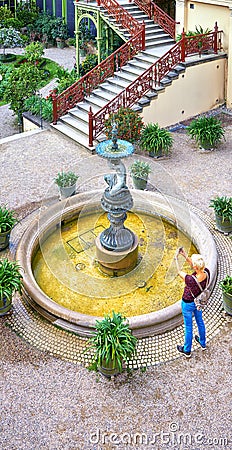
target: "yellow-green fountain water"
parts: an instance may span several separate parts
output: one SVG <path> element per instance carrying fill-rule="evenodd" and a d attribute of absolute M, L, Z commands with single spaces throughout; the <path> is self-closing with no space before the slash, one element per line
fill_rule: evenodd
<path fill-rule="evenodd" d="M 182 245 L 193 253 L 197 251 L 187 236 L 168 222 L 156 216 L 139 212 L 139 214 L 129 213 L 125 224 L 138 236 L 139 244 L 139 260 L 135 270 L 123 276 L 110 278 L 102 273 L 95 258 L 95 238 L 108 224 L 107 215 L 98 212 L 64 224 L 61 228 L 52 233 L 43 243 L 33 259 L 33 270 L 37 283 L 47 296 L 60 305 L 70 310 L 93 316 L 103 316 L 113 310 L 121 313 L 128 317 L 154 312 L 174 303 L 180 299 L 183 291 L 183 282 L 176 277 L 176 270 L 173 258 L 177 247 Z"/>

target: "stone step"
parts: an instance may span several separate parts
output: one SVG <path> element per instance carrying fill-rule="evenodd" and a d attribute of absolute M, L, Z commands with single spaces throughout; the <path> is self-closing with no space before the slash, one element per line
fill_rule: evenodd
<path fill-rule="evenodd" d="M 53 128 L 89 149 L 88 142 L 89 125 L 88 127 L 89 118 L 88 114 L 91 107 L 93 113 L 95 114 L 110 101 L 114 99 L 121 92 L 148 69 L 163 54 L 174 44 L 174 40 L 167 34 L 162 29 L 158 24 L 148 18 L 145 13 L 140 11 L 138 7 L 132 3 L 126 3 L 125 0 L 119 0 L 120 4 L 124 6 L 129 13 L 140 22 L 144 21 L 146 29 L 146 39 L 145 37 L 146 50 L 139 53 L 120 70 L 111 77 L 106 80 L 99 86 L 87 97 L 74 108 L 73 108 L 59 120 L 57 125 L 53 125 Z M 157 98 L 160 93 L 165 91 L 165 87 L 171 84 L 174 79 L 178 78 L 179 74 L 186 69 L 179 63 L 162 81 L 155 89 L 151 90 L 138 101 L 132 108 L 135 111 L 142 112 L 144 107 L 148 106 L 152 100 Z M 112 17 L 108 16 L 101 6 L 100 9 L 111 23 L 118 29 L 119 35 L 126 39 L 130 38 L 130 33 L 126 30 Z M 103 132 L 95 143 L 106 138 Z"/>
<path fill-rule="evenodd" d="M 86 148 L 91 151 L 91 150 L 88 144 L 88 136 L 84 135 L 81 134 L 79 130 L 75 130 L 65 124 L 61 122 L 58 122 L 57 125 L 52 125 L 52 128 L 57 131 L 58 131 L 64 135 L 65 136 L 67 136 L 77 143 L 82 145 Z M 94 147 L 92 150 L 93 153 L 94 149 Z"/>

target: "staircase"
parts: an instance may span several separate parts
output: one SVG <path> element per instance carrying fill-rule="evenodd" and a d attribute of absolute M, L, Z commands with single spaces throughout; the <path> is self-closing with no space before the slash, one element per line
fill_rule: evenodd
<path fill-rule="evenodd" d="M 66 114 L 60 118 L 56 125 L 53 125 L 54 129 L 60 132 L 89 149 L 88 140 L 89 129 L 88 120 L 88 113 L 91 106 L 93 114 L 97 112 L 135 80 L 153 64 L 174 45 L 175 41 L 167 34 L 133 3 L 128 3 L 124 0 L 117 1 L 132 16 L 141 23 L 145 22 L 145 51 L 140 52 L 132 59 L 119 71 L 115 73 L 113 77 L 109 78 L 94 90 L 90 95 L 80 102 Z M 171 84 L 174 79 L 178 78 L 179 74 L 185 70 L 183 65 L 179 65 L 166 76 L 155 90 L 149 92 L 134 105 L 133 109 L 141 113 L 144 106 L 149 105 L 151 100 L 157 97 L 159 92 L 164 90 L 166 86 Z M 105 17 L 107 21 L 116 27 L 127 41 L 131 36 L 127 31 L 101 8 L 101 12 Z M 99 140 L 105 139 L 102 134 Z"/>

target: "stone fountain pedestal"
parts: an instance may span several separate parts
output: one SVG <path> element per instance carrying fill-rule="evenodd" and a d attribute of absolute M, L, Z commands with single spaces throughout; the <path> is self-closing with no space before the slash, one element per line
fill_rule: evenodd
<path fill-rule="evenodd" d="M 127 213 L 133 206 L 133 200 L 126 183 L 126 169 L 120 158 L 126 157 L 132 154 L 134 150 L 133 146 L 129 142 L 121 140 L 117 140 L 117 131 L 114 127 L 112 131 L 113 136 L 112 140 L 101 142 L 96 148 L 96 153 L 108 160 L 112 172 L 104 177 L 108 186 L 105 190 L 101 199 L 101 205 L 104 211 L 108 212 L 108 217 L 110 224 L 109 228 L 105 229 L 96 239 L 96 257 L 102 271 L 110 276 L 120 276 L 132 270 L 136 266 L 138 259 L 138 238 L 133 232 L 123 225 L 127 217 Z"/>

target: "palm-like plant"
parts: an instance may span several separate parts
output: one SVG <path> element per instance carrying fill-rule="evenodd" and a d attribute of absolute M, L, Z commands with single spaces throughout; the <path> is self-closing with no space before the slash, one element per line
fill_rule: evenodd
<path fill-rule="evenodd" d="M 15 212 L 12 210 L 11 210 L 4 206 L 2 208 L 0 205 L 0 233 L 6 232 L 10 231 L 17 222 L 17 220 L 15 216 Z"/>
<path fill-rule="evenodd" d="M 20 272 L 20 267 L 17 261 L 11 261 L 6 258 L 1 260 L 0 261 L 0 302 L 2 303 L 4 299 L 10 300 L 15 292 L 19 292 L 21 295 L 22 281 L 22 276 Z"/>
<path fill-rule="evenodd" d="M 154 124 L 149 122 L 143 129 L 141 133 L 140 143 L 140 147 L 144 150 L 148 151 L 151 155 L 151 153 L 157 154 L 161 153 L 168 154 L 171 147 L 173 143 L 173 139 L 169 131 L 159 127 L 158 123 Z"/>
<path fill-rule="evenodd" d="M 222 218 L 223 223 L 226 219 L 227 220 L 232 223 L 232 197 L 228 197 L 224 196 L 220 197 L 219 196 L 210 200 L 210 207 L 214 208 L 214 210 L 215 214 L 222 217 Z"/>
<path fill-rule="evenodd" d="M 91 339 L 91 347 L 95 349 L 95 355 L 94 359 L 98 367 L 100 367 L 104 364 L 111 366 L 112 369 L 118 369 L 120 373 L 122 370 L 122 362 L 125 361 L 132 357 L 136 349 L 137 338 L 133 336 L 128 324 L 125 322 L 125 318 L 119 313 L 113 312 L 112 317 L 106 315 L 102 321 L 96 321 L 96 331 Z"/>
<path fill-rule="evenodd" d="M 191 138 L 196 140 L 197 144 L 204 148 L 209 148 L 217 146 L 221 141 L 224 136 L 225 131 L 224 130 L 221 121 L 214 117 L 200 117 L 200 118 L 193 120 L 187 128 L 187 132 L 191 137 Z"/>

